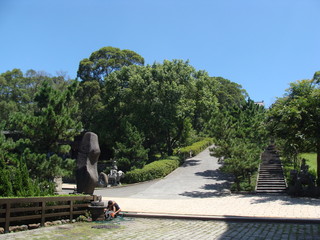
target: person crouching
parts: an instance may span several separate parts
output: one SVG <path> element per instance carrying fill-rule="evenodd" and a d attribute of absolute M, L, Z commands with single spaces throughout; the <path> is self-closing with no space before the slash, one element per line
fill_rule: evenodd
<path fill-rule="evenodd" d="M 110 200 L 109 199 L 107 208 L 104 209 L 105 213 L 105 216 L 106 220 L 109 220 L 113 218 L 116 218 L 119 214 L 121 210 L 121 209 L 117 203 L 114 201 Z"/>

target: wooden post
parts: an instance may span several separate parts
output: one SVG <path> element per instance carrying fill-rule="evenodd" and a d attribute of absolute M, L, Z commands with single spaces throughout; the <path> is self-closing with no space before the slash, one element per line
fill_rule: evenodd
<path fill-rule="evenodd" d="M 71 200 L 69 201 L 70 205 L 70 221 L 72 221 L 73 217 L 73 201 Z"/>
<path fill-rule="evenodd" d="M 7 203 L 6 204 L 6 213 L 5 228 L 5 233 L 8 233 L 9 231 L 10 222 L 10 218 L 11 212 L 10 213 L 11 209 L 11 203 L 9 202 Z"/>
<path fill-rule="evenodd" d="M 45 218 L 46 204 L 45 200 L 43 199 L 41 202 L 42 209 L 41 214 L 41 226 L 44 226 L 45 222 Z"/>

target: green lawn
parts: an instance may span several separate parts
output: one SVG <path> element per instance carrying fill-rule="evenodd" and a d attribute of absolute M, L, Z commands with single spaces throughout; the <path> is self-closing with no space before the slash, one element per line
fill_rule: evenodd
<path fill-rule="evenodd" d="M 312 170 L 311 169 L 315 171 L 317 170 L 317 157 L 316 153 L 303 153 L 299 155 L 301 158 L 305 158 L 307 161 L 306 160 L 307 166 L 308 164 L 310 168 L 308 169 Z"/>

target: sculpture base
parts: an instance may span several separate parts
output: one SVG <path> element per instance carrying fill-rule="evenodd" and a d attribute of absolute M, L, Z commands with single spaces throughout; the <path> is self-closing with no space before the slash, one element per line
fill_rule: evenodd
<path fill-rule="evenodd" d="M 103 206 L 89 206 L 89 210 L 91 214 L 92 220 L 93 221 L 104 221 L 105 219 L 105 215 L 104 211 L 105 207 Z"/>

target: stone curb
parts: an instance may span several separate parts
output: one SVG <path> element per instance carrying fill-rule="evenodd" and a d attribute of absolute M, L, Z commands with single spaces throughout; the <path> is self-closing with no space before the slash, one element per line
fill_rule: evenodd
<path fill-rule="evenodd" d="M 152 218 L 174 219 L 195 220 L 202 220 L 207 221 L 212 220 L 221 221 L 225 221 L 248 222 L 256 222 L 289 223 L 303 223 L 320 224 L 320 219 L 310 218 L 288 218 L 278 217 L 280 218 L 274 217 L 262 217 L 240 216 L 235 216 L 227 215 L 223 216 L 213 215 L 201 215 L 175 214 L 157 213 L 135 212 L 122 212 L 123 216 L 126 217 Z"/>

